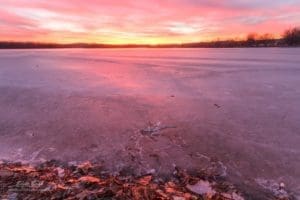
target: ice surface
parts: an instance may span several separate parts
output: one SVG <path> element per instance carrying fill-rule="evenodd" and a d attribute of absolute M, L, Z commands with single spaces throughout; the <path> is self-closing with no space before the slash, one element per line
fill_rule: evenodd
<path fill-rule="evenodd" d="M 299 190 L 300 162 L 300 48 L 246 48 L 244 49 L 70 49 L 48 50 L 0 50 L 0 158 L 13 160 L 40 161 L 53 158 L 74 161 L 94 160 L 103 161 L 105 166 L 113 171 L 129 167 L 137 173 L 153 169 L 159 173 L 170 173 L 174 164 L 190 169 L 206 168 L 219 161 L 226 166 L 228 177 L 242 185 L 254 184 L 256 177 L 285 183 L 287 188 Z M 159 127 L 176 127 L 160 130 L 152 138 L 140 132 L 159 122 Z"/>

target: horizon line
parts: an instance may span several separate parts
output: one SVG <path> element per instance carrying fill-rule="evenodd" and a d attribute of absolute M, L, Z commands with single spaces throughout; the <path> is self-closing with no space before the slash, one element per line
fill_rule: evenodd
<path fill-rule="evenodd" d="M 156 46 L 179 45 L 199 44 L 208 44 L 222 42 L 245 42 L 248 40 L 246 39 L 237 40 L 233 39 L 227 39 L 221 40 L 215 39 L 217 40 L 205 41 L 186 42 L 174 43 L 159 43 L 155 44 L 147 43 L 122 43 L 118 44 L 114 43 L 102 43 L 94 42 L 96 43 L 86 42 L 74 42 L 66 43 L 52 42 L 48 42 L 28 41 L 1 41 L 0 39 L 0 44 L 8 43 L 15 44 L 23 44 L 42 45 L 58 45 L 62 46 L 75 45 L 89 45 L 118 46 L 130 46 L 128 45 L 135 46 Z M 276 41 L 283 40 L 282 36 L 281 38 L 277 38 L 259 39 L 254 40 L 257 41 L 261 41 L 265 40 L 272 41 Z"/>

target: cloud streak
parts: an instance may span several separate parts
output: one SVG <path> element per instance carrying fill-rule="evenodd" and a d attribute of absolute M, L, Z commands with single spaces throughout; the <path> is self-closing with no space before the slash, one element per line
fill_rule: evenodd
<path fill-rule="evenodd" d="M 299 15 L 300 11 L 300 0 L 267 0 L 263 1 L 259 0 L 246 1 L 238 0 L 226 0 L 222 1 L 212 0 L 138 0 L 140 1 L 128 0 L 119 1 L 115 0 L 74 0 L 70 1 L 62 0 L 53 0 L 49 1 L 43 0 L 2 0 L 0 11 L 0 40 L 54 42 L 66 43 L 75 42 L 128 43 L 173 43 L 190 42 L 210 40 L 217 38 L 225 39 L 235 37 L 242 37 L 249 32 L 255 31 L 259 33 L 270 32 L 274 34 L 280 34 L 283 30 L 292 26 L 300 26 L 300 21 Z"/>

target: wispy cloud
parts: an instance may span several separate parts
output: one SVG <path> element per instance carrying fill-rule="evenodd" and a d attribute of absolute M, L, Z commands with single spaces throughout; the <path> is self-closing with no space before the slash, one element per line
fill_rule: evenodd
<path fill-rule="evenodd" d="M 94 42 L 117 43 L 154 43 L 187 42 L 205 40 L 209 40 L 215 38 L 226 38 L 245 35 L 249 32 L 257 31 L 261 33 L 270 32 L 278 34 L 288 27 L 300 25 L 300 0 L 288 0 L 284 1 L 280 0 L 254 0 L 250 1 L 234 0 L 226 0 L 222 1 L 216 0 L 138 0 L 140 1 L 128 0 L 119 1 L 115 0 L 53 0 L 49 1 L 43 0 L 2 0 L 0 10 L 0 40 L 14 40 L 64 42 Z"/>

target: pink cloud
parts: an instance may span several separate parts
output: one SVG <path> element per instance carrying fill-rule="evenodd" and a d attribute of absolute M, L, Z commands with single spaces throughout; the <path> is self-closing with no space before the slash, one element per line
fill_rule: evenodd
<path fill-rule="evenodd" d="M 153 1 L 143 0 L 138 1 L 130 0 L 125 0 L 121 1 L 113 0 L 75 0 L 71 1 L 61 0 L 42 1 L 38 0 L 2 0 L 0 11 L 0 40 L 14 40 L 64 42 L 94 42 L 117 43 L 132 43 L 136 42 L 151 43 L 188 42 L 205 40 L 209 40 L 215 38 L 226 38 L 244 35 L 253 31 L 261 33 L 270 32 L 279 34 L 288 27 L 300 25 L 300 2 L 295 0 L 287 0 L 284 2 L 280 0 L 267 0 L 263 1 L 255 0 L 246 2 L 236 0 L 228 1 L 206 0 L 151 0 Z"/>

